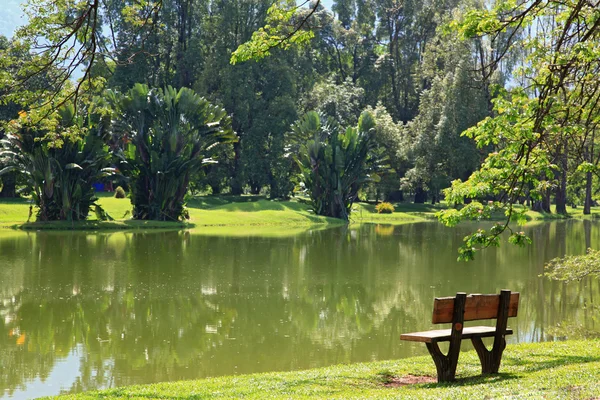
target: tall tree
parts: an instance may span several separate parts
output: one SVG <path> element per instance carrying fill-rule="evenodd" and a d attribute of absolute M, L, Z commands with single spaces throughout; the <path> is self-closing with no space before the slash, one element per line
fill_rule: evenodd
<path fill-rule="evenodd" d="M 430 41 L 425 51 L 421 77 L 429 82 L 429 87 L 421 92 L 419 110 L 415 118 L 407 124 L 404 149 L 407 153 L 405 157 L 411 161 L 412 165 L 403 179 L 403 187 L 415 193 L 415 202 L 424 203 L 429 195 L 432 204 L 440 201 L 440 190 L 449 186 L 451 180 L 458 178 L 467 179 L 479 166 L 481 155 L 474 142 L 467 138 L 461 137 L 461 133 L 489 115 L 487 105 L 488 88 L 472 84 L 477 78 L 475 61 L 472 50 L 472 43 L 451 39 L 447 35 L 441 34 Z"/>
<path fill-rule="evenodd" d="M 479 217 L 499 208 L 505 210 L 508 220 L 503 224 L 467 237 L 461 251 L 461 258 L 470 259 L 478 248 L 499 244 L 499 234 L 510 228 L 509 223 L 511 219 L 523 220 L 524 216 L 513 207 L 527 189 L 534 199 L 545 200 L 558 166 L 552 162 L 558 147 L 569 141 L 586 137 L 596 130 L 600 119 L 600 8 L 598 2 L 576 1 L 567 4 L 554 0 L 538 1 L 507 6 L 501 4 L 489 10 L 469 12 L 459 26 L 460 32 L 466 36 L 483 35 L 495 35 L 508 29 L 530 25 L 536 27 L 536 33 L 523 39 L 517 38 L 510 44 L 523 46 L 530 51 L 522 73 L 528 85 L 527 89 L 517 88 L 503 93 L 495 102 L 496 116 L 485 120 L 467 133 L 481 146 L 494 145 L 499 150 L 490 154 L 480 169 L 467 180 L 454 182 L 447 194 L 451 202 L 462 203 L 466 197 L 477 198 L 492 195 L 497 196 L 500 202 L 489 204 L 473 203 L 459 210 L 450 210 L 441 215 L 442 222 L 453 224 L 467 218 Z M 512 232 L 511 241 L 518 244 L 526 243 L 527 239 L 521 232 Z"/>

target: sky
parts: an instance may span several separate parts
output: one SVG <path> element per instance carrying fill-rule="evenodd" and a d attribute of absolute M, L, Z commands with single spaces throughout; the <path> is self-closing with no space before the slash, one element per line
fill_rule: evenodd
<path fill-rule="evenodd" d="M 23 25 L 25 21 L 20 5 L 25 0 L 0 0 L 0 35 L 11 37 L 18 26 Z M 330 9 L 333 2 L 333 0 L 322 0 L 322 4 L 326 7 Z"/>
<path fill-rule="evenodd" d="M 20 5 L 23 0 L 0 0 L 0 34 L 8 37 L 12 36 L 14 32 L 17 27 L 24 24 L 25 20 Z"/>

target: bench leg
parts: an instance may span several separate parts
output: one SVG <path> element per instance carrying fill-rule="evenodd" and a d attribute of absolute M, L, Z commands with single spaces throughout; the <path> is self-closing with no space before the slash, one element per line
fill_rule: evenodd
<path fill-rule="evenodd" d="M 432 343 L 425 343 L 431 355 L 436 366 L 438 378 L 438 382 L 447 382 L 454 381 L 455 378 L 460 348 L 456 351 L 451 348 L 447 355 L 443 355 L 436 341 Z"/>
<path fill-rule="evenodd" d="M 489 374 L 498 373 L 503 352 L 506 346 L 506 342 L 504 337 L 500 338 L 499 343 L 497 343 L 499 339 L 495 339 L 494 344 L 491 350 L 488 350 L 480 337 L 473 337 L 471 340 L 480 360 L 482 368 L 482 374 Z"/>
<path fill-rule="evenodd" d="M 506 346 L 505 334 L 507 323 L 511 292 L 508 290 L 502 290 L 500 294 L 499 304 L 496 327 L 493 346 L 491 350 L 488 351 L 480 337 L 474 337 L 471 339 L 480 359 L 482 367 L 482 373 L 487 374 L 498 373 L 503 352 Z"/>

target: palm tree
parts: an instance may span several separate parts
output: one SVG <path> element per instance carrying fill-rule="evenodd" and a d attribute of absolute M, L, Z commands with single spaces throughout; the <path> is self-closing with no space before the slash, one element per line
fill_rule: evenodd
<path fill-rule="evenodd" d="M 73 104 L 67 104 L 48 117 L 53 123 L 48 122 L 44 127 L 32 124 L 26 113 L 22 112 L 19 120 L 10 122 L 7 136 L 1 141 L 3 149 L 0 153 L 6 167 L 0 171 L 0 175 L 15 171 L 24 176 L 38 210 L 37 221 L 64 220 L 73 221 L 86 219 L 92 205 L 97 207 L 93 184 L 114 173 L 114 169 L 110 168 L 110 155 L 101 135 L 100 124 L 92 123 L 94 116 L 90 115 L 85 119 L 77 115 Z"/>
<path fill-rule="evenodd" d="M 310 196 L 313 209 L 316 214 L 348 220 L 352 206 L 358 195 L 359 191 L 365 183 L 375 178 L 377 173 L 383 169 L 382 160 L 376 154 L 374 136 L 375 121 L 371 114 L 364 112 L 361 116 L 357 127 L 349 127 L 341 134 L 339 125 L 331 119 L 326 119 L 315 112 L 308 112 L 297 123 L 292 126 L 292 132 L 296 141 L 300 140 L 298 161 L 302 180 Z"/>
<path fill-rule="evenodd" d="M 188 190 L 190 178 L 200 170 L 205 164 L 215 162 L 207 157 L 212 147 L 220 143 L 236 141 L 236 136 L 231 128 L 231 121 L 224 110 L 213 105 L 190 89 L 184 88 L 177 90 L 169 86 L 164 89 L 150 89 L 147 85 L 137 84 L 124 95 L 112 92 L 105 96 L 114 109 L 116 121 L 113 125 L 113 134 L 118 142 L 122 143 L 122 151 L 117 152 L 121 159 L 119 166 L 125 176 L 130 179 L 131 197 L 133 208 L 133 219 L 176 221 L 184 217 L 184 198 Z"/>

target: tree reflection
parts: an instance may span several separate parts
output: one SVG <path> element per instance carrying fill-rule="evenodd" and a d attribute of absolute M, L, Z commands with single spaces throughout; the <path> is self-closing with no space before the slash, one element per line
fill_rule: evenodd
<path fill-rule="evenodd" d="M 123 385 L 228 374 L 305 368 L 336 363 L 403 357 L 425 352 L 420 347 L 398 342 L 400 332 L 430 328 L 432 297 L 450 295 L 458 291 L 485 293 L 507 288 L 523 293 L 518 318 L 511 323 L 516 327 L 515 341 L 551 340 L 558 334 L 548 328 L 575 322 L 589 330 L 596 327 L 592 305 L 600 293 L 599 282 L 591 281 L 567 286 L 538 277 L 545 261 L 566 252 L 583 252 L 588 242 L 598 242 L 598 225 L 586 220 L 534 225 L 528 229 L 535 242 L 530 248 L 503 247 L 500 251 L 485 251 L 475 264 L 456 263 L 456 250 L 468 228 L 452 230 L 432 223 L 412 224 L 393 227 L 372 225 L 316 231 L 284 238 L 205 236 L 189 232 L 101 233 L 31 233 L 0 239 L 0 304 L 0 388 L 10 394 L 35 379 L 49 380 L 61 360 L 77 360 L 78 375 L 75 380 L 47 382 L 71 392 Z"/>

